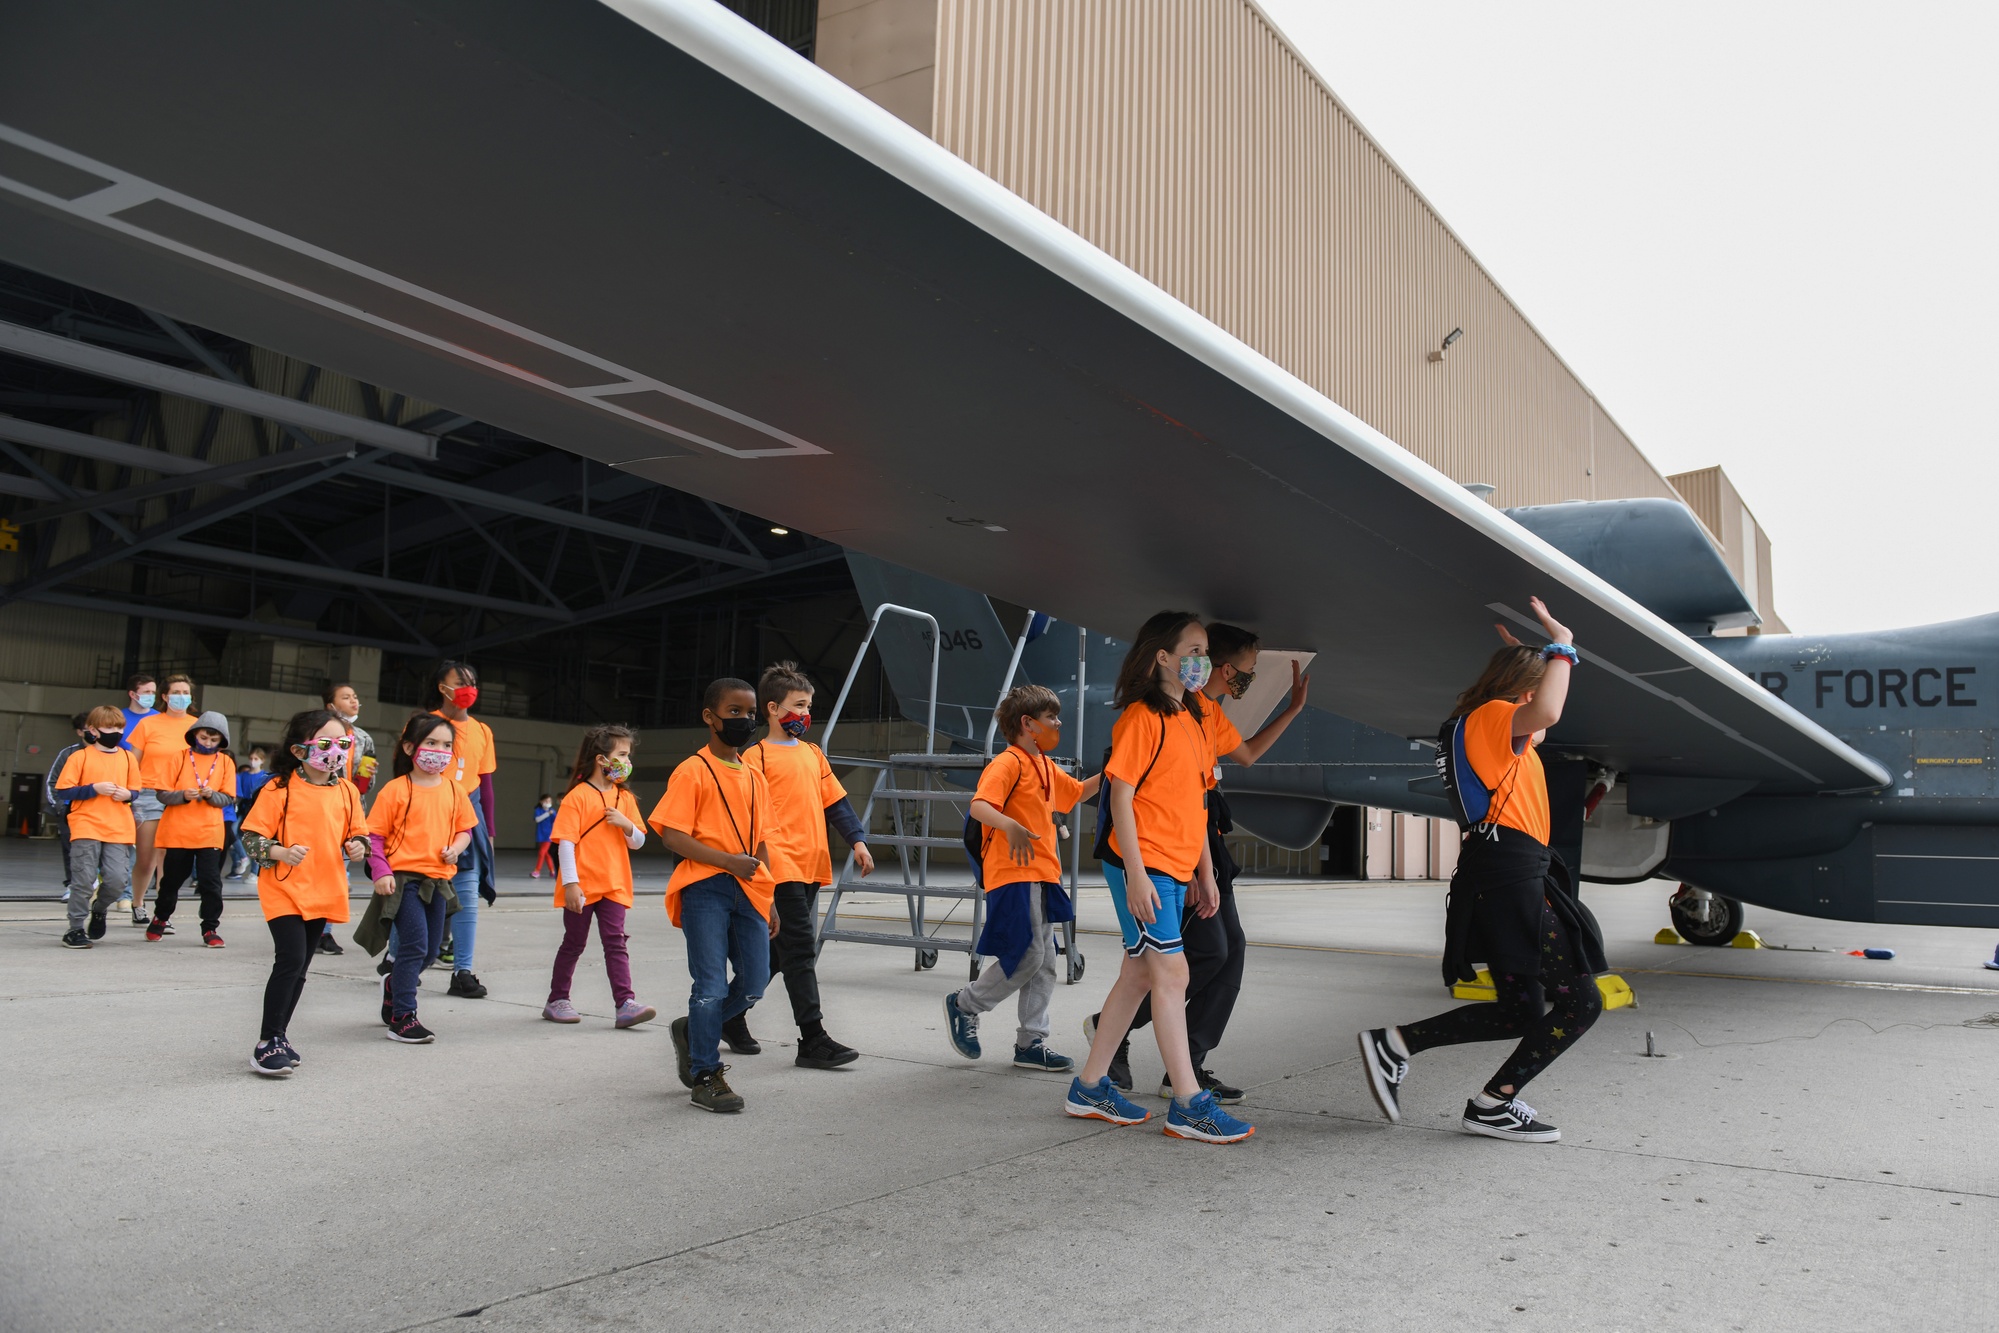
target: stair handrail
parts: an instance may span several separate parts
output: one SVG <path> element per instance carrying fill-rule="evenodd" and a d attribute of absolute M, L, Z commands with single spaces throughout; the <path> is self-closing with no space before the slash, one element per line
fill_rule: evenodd
<path fill-rule="evenodd" d="M 930 668 L 926 754 L 935 754 L 938 679 L 941 657 L 941 629 L 935 617 L 925 611 L 884 602 L 877 607 L 870 618 L 868 629 L 857 651 L 821 736 L 821 749 L 830 754 L 832 750 L 831 739 L 867 651 L 884 615 L 891 613 L 907 616 L 927 623 L 931 630 L 932 651 Z"/>

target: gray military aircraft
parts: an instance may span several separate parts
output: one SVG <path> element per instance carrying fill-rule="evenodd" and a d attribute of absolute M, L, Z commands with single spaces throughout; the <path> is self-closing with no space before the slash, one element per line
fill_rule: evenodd
<path fill-rule="evenodd" d="M 1316 713 L 1259 766 L 1244 818 L 1289 838 L 1338 800 L 1441 814 L 1424 782 L 1425 740 L 1491 648 L 1494 619 L 1532 631 L 1526 599 L 1543 595 L 1575 631 L 1584 659 L 1559 733 L 1562 840 L 1596 874 L 1676 874 L 1695 886 L 1685 919 L 1719 934 L 1712 894 L 1839 916 L 1999 924 L 1989 820 L 1989 623 L 1832 640 L 1711 638 L 1754 610 L 1690 564 L 1674 573 L 1641 538 L 1676 522 L 1641 502 L 1499 513 L 1291 374 L 913 129 L 709 0 L 384 0 L 327 23 L 315 8 L 214 0 L 77 0 L 13 13 L 0 54 L 0 258 L 485 420 L 944 581 L 1098 630 L 1174 605 L 1258 628 L 1270 644 L 1314 653 Z M 360 423 L 350 456 L 301 458 L 288 487 L 424 444 L 380 423 Z M 62 364 L 106 366 L 106 354 L 55 331 L 0 325 L 0 350 Z M 0 602 L 33 595 L 95 551 L 0 589 Z M 173 535 L 160 523 L 133 535 L 140 546 Z"/>

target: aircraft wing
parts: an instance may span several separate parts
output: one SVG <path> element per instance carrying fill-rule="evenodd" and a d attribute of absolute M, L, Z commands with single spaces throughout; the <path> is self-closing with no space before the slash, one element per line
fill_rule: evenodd
<path fill-rule="evenodd" d="M 1526 628 L 1526 600 L 1538 592 L 1572 625 L 1586 655 L 1558 746 L 1632 771 L 1748 780 L 1772 792 L 1873 788 L 1886 771 L 1769 696 L 1675 630 L 1298 380 L 916 132 L 708 0 L 410 0 L 332 9 L 233 0 L 78 0 L 14 12 L 0 57 L 0 257 L 494 422 L 868 553 L 1113 633 L 1168 605 L 1256 625 L 1269 642 L 1315 653 L 1315 702 L 1385 730 L 1426 737 L 1492 648 L 1495 618 Z"/>

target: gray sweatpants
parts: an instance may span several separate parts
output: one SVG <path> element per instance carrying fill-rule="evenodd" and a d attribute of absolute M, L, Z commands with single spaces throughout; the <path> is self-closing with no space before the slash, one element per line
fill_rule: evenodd
<path fill-rule="evenodd" d="M 1050 1031 L 1050 1005 L 1056 984 L 1056 951 L 1052 928 L 1046 919 L 1042 895 L 1037 884 L 1029 894 L 1032 940 L 1014 972 L 1009 976 L 996 959 L 987 958 L 978 979 L 959 991 L 956 998 L 959 1011 L 973 1016 L 993 1010 L 1010 995 L 1019 992 L 1016 1048 L 1026 1048 L 1046 1039 Z"/>
<path fill-rule="evenodd" d="M 97 893 L 107 910 L 128 892 L 136 850 L 134 844 L 114 844 L 91 839 L 72 839 L 69 849 L 70 876 L 67 906 L 68 922 L 71 929 L 84 928 L 91 909 L 93 886 L 101 875 L 102 885 Z"/>

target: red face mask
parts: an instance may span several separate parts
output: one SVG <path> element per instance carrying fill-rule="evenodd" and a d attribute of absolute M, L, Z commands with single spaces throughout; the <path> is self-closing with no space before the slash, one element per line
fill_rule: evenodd
<path fill-rule="evenodd" d="M 452 706 L 461 709 L 470 709 L 477 701 L 479 693 L 477 686 L 461 686 L 452 691 L 450 698 Z"/>

